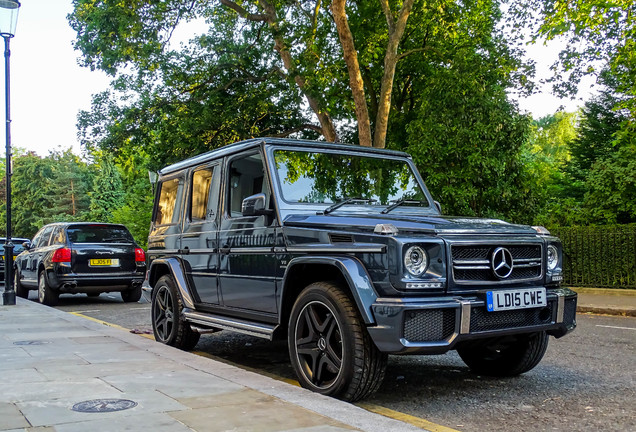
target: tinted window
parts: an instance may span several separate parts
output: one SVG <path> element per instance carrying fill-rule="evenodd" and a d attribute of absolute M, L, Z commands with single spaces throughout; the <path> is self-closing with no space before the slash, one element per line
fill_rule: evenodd
<path fill-rule="evenodd" d="M 64 230 L 63 227 L 58 227 L 53 233 L 51 240 L 51 244 L 54 245 L 61 245 L 65 244 Z"/>
<path fill-rule="evenodd" d="M 161 185 L 160 196 L 155 219 L 155 223 L 158 225 L 177 223 L 179 219 L 179 212 L 174 210 L 179 208 L 182 192 L 182 182 L 180 178 L 177 178 L 165 181 Z"/>
<path fill-rule="evenodd" d="M 208 202 L 210 194 L 210 188 L 213 172 L 212 168 L 197 170 L 193 175 L 192 182 L 191 218 L 193 221 L 206 219 L 206 215 L 208 206 Z"/>
<path fill-rule="evenodd" d="M 16 255 L 20 253 L 25 250 L 24 245 L 23 247 L 22 242 L 20 242 L 14 244 L 14 255 Z"/>
<path fill-rule="evenodd" d="M 67 228 L 67 234 L 71 243 L 132 243 L 133 239 L 130 233 L 125 227 L 121 227 L 105 225 L 87 225 L 85 226 L 71 226 Z"/>
<path fill-rule="evenodd" d="M 262 192 L 267 194 L 263 163 L 260 154 L 255 154 L 250 156 L 232 161 L 229 173 L 229 188 L 228 193 L 230 216 L 235 217 L 242 215 L 242 201 L 247 197 Z"/>
<path fill-rule="evenodd" d="M 49 240 L 54 227 L 50 226 L 48 227 L 44 227 L 42 231 L 38 236 L 38 240 L 36 245 L 34 246 L 38 248 L 49 246 Z"/>

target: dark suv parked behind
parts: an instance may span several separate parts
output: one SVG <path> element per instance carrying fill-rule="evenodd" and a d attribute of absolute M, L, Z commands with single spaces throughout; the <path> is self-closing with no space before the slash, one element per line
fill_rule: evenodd
<path fill-rule="evenodd" d="M 4 283 L 5 274 L 4 276 L 5 268 L 5 257 L 4 255 L 5 251 L 3 247 L 6 241 L 6 237 L 0 237 L 0 248 L 2 248 L 0 254 L 0 281 Z M 13 251 L 14 261 L 16 256 L 20 254 L 24 249 L 24 243 L 31 240 L 24 238 L 18 238 L 12 237 L 11 241 L 14 245 Z"/>
<path fill-rule="evenodd" d="M 55 223 L 44 226 L 35 236 L 26 250 L 15 258 L 15 287 L 16 295 L 27 299 L 29 290 L 37 288 L 39 301 L 47 305 L 56 305 L 60 293 L 85 293 L 91 296 L 96 296 L 103 292 L 120 292 L 124 302 L 137 302 L 141 296 L 141 286 L 146 271 L 145 252 L 135 243 L 131 234 L 125 226 L 116 224 L 92 223 Z"/>
<path fill-rule="evenodd" d="M 474 372 L 487 375 L 512 376 L 527 372 L 539 363 L 547 348 L 549 334 L 559 338 L 575 328 L 576 293 L 562 286 L 562 250 L 560 241 L 543 228 L 515 225 L 496 220 L 442 216 L 439 204 L 434 202 L 408 154 L 341 144 L 271 139 L 257 139 L 234 144 L 175 164 L 160 171 L 148 248 L 153 330 L 158 341 L 184 349 L 193 349 L 201 333 L 226 329 L 266 338 L 287 338 L 291 363 L 303 387 L 348 400 L 362 399 L 377 389 L 384 375 L 388 354 L 439 354 L 454 349 Z"/>

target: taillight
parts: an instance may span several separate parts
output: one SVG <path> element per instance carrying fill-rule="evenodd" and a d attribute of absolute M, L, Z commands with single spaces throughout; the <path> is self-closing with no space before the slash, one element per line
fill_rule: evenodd
<path fill-rule="evenodd" d="M 71 249 L 69 248 L 60 248 L 55 251 L 52 257 L 52 262 L 57 263 L 70 263 L 71 261 Z"/>
<path fill-rule="evenodd" d="M 138 262 L 145 262 L 146 258 L 144 250 L 140 248 L 136 248 L 135 251 L 135 261 Z"/>

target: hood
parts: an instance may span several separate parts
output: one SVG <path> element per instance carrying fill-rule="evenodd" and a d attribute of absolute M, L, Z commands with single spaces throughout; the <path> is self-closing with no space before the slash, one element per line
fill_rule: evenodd
<path fill-rule="evenodd" d="M 308 227 L 325 228 L 335 230 L 373 232 L 377 224 L 392 224 L 402 233 L 457 234 L 498 234 L 537 235 L 536 231 L 531 226 L 511 224 L 501 220 L 491 219 L 445 216 L 384 214 L 341 214 L 322 215 L 300 214 L 287 216 L 283 222 L 283 226 L 296 227 Z"/>

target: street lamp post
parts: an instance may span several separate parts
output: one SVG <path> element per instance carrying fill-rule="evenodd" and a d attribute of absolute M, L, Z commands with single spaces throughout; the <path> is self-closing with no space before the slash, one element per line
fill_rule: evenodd
<path fill-rule="evenodd" d="M 11 239 L 11 177 L 12 173 L 11 152 L 11 136 L 10 125 L 11 121 L 10 112 L 10 40 L 15 34 L 19 8 L 21 5 L 19 1 L 11 0 L 0 0 L 0 35 L 4 39 L 5 49 L 4 53 L 5 59 L 5 87 L 6 117 L 6 176 L 5 180 L 6 184 L 6 241 L 4 246 L 5 270 L 5 285 L 3 295 L 3 305 L 16 305 L 16 298 L 13 283 L 13 252 L 14 246 Z"/>

